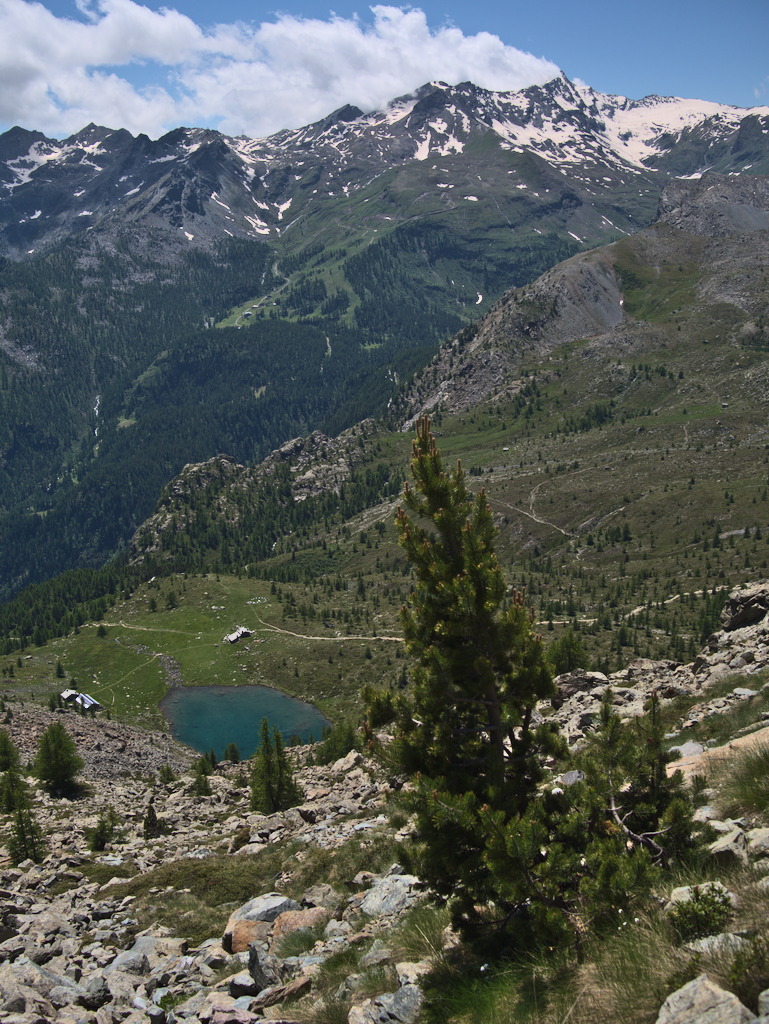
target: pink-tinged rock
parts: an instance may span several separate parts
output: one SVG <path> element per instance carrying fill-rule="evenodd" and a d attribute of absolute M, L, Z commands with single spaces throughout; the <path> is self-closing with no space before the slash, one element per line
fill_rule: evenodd
<path fill-rule="evenodd" d="M 219 1008 L 214 1010 L 210 1018 L 210 1024 L 254 1024 L 261 1019 L 258 1015 L 242 1008 L 223 1009 Z"/>
<path fill-rule="evenodd" d="M 286 911 L 278 916 L 274 923 L 272 933 L 273 940 L 303 929 L 309 929 L 319 926 L 324 926 L 331 916 L 329 911 L 322 907 L 313 907 L 307 909 Z"/>
<path fill-rule="evenodd" d="M 229 922 L 223 938 L 223 945 L 226 950 L 233 954 L 244 952 L 254 943 L 266 941 L 271 931 L 272 924 L 268 922 L 246 921 L 237 921 L 230 926 Z"/>
<path fill-rule="evenodd" d="M 311 988 L 312 984 L 311 978 L 307 976 L 301 976 L 288 983 L 264 990 L 259 996 L 250 1003 L 250 1007 L 255 1010 L 259 1010 L 285 1002 L 290 1002 L 307 994 Z"/>

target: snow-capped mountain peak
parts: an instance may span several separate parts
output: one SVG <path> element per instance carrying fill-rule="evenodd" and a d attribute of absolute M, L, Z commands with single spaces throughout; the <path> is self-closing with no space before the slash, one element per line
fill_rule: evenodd
<path fill-rule="evenodd" d="M 62 142 L 16 128 L 0 136 L 0 224 L 6 253 L 21 255 L 55 237 L 108 222 L 141 220 L 179 230 L 189 242 L 207 242 L 219 234 L 260 237 L 279 235 L 316 204 L 361 194 L 383 175 L 411 166 L 424 175 L 439 161 L 444 192 L 464 175 L 478 147 L 492 147 L 513 166 L 522 158 L 535 159 L 579 188 L 605 191 L 620 179 L 625 187 L 638 175 L 647 189 L 655 178 L 698 175 L 708 170 L 769 172 L 769 107 L 742 109 L 704 101 L 652 96 L 637 100 L 602 94 L 561 74 L 546 84 L 512 92 L 493 92 L 466 82 L 454 86 L 432 81 L 412 94 L 396 98 L 382 111 L 365 112 L 347 104 L 316 123 L 261 139 L 229 138 L 209 129 L 178 129 L 157 140 L 91 125 Z"/>

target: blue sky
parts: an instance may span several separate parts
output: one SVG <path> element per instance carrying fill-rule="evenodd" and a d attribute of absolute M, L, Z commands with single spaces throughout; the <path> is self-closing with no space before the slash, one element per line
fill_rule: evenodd
<path fill-rule="evenodd" d="M 673 95 L 741 106 L 769 106 L 769 0 L 644 0 L 634 5 L 603 0 L 552 0 L 548 3 L 432 0 L 411 8 L 388 3 L 369 7 L 346 1 L 329 6 L 319 0 L 291 0 L 280 8 L 241 0 L 184 0 L 164 6 L 132 0 L 0 0 L 0 131 L 17 124 L 61 139 L 91 121 L 156 137 L 178 125 L 215 127 L 230 134 L 262 135 L 311 122 L 347 102 L 372 110 L 434 78 L 454 82 L 470 79 L 487 88 L 515 89 L 551 78 L 559 69 L 600 91 L 638 99 L 649 94 Z"/>

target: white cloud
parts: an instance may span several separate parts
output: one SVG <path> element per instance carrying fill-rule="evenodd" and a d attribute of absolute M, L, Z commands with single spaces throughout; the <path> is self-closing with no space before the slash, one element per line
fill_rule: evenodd
<path fill-rule="evenodd" d="M 432 79 L 455 83 L 468 80 L 491 89 L 518 89 L 556 76 L 556 65 L 511 47 L 489 32 L 468 36 L 455 26 L 430 27 L 422 10 L 378 5 L 371 8 L 372 22 L 330 16 L 327 21 L 282 15 L 256 26 L 236 22 L 205 30 L 179 11 L 166 8 L 155 11 L 129 0 L 78 0 L 79 17 L 59 18 L 41 4 L 24 0 L 0 0 L 0 124 L 19 124 L 57 136 L 70 134 L 90 121 L 156 136 L 178 125 L 213 125 L 228 133 L 261 137 L 280 129 L 309 123 L 348 101 L 370 111 Z"/>

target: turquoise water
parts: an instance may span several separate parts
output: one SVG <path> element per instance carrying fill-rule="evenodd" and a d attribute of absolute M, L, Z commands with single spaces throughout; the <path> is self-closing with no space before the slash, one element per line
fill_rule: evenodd
<path fill-rule="evenodd" d="M 321 739 L 322 730 L 331 723 L 314 707 L 271 688 L 260 686 L 195 686 L 174 688 L 162 701 L 161 708 L 169 724 L 174 737 L 204 754 L 213 748 L 218 759 L 222 757 L 226 746 L 231 742 L 237 743 L 242 758 L 250 757 L 258 744 L 262 718 L 268 718 L 271 733 L 277 727 L 287 743 L 292 735 L 299 735 L 303 742 Z"/>

